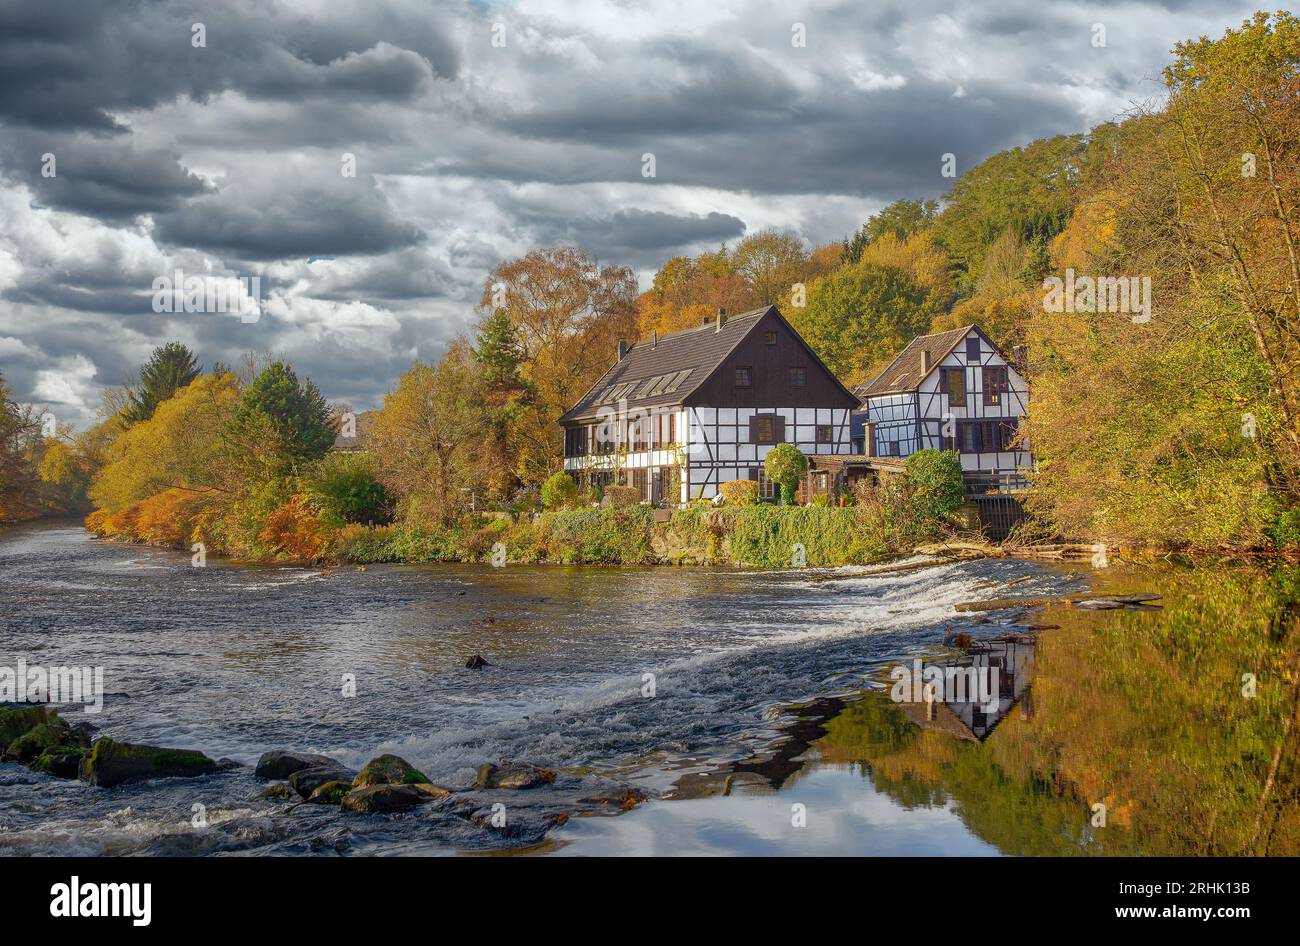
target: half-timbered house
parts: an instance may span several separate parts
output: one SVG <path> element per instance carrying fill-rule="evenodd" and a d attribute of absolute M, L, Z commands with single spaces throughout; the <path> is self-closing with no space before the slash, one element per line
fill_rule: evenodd
<path fill-rule="evenodd" d="M 778 443 L 791 442 L 807 455 L 849 453 L 850 420 L 859 400 L 839 382 L 773 305 L 730 317 L 721 312 L 699 327 L 639 341 L 629 348 L 620 343 L 615 363 L 560 421 L 564 431 L 564 467 L 584 486 L 615 483 L 637 487 L 646 502 L 674 504 L 717 495 L 719 484 L 736 478 L 757 480 L 762 495 L 775 494 L 763 471 L 764 457 Z"/>
<path fill-rule="evenodd" d="M 992 341 L 975 325 L 922 336 L 913 340 L 876 378 L 857 389 L 863 409 L 855 414 L 853 425 L 854 452 L 879 457 L 906 457 L 924 448 L 959 451 L 969 491 L 982 492 L 984 487 L 1005 489 L 1024 486 L 1023 473 L 1032 465 L 1029 443 L 1021 436 L 1020 424 L 1028 409 L 1030 391 L 1021 375 Z"/>

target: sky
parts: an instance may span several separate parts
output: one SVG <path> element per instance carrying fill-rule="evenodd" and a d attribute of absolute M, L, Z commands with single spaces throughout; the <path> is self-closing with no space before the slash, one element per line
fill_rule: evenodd
<path fill-rule="evenodd" d="M 80 428 L 94 421 L 104 387 L 124 384 L 158 344 L 183 340 L 206 366 L 237 363 L 248 350 L 284 355 L 332 401 L 373 409 L 415 359 L 436 360 L 449 340 L 471 328 L 487 275 L 496 264 L 541 245 L 578 244 L 603 262 L 632 266 L 644 288 L 660 264 L 774 226 L 816 244 L 846 238 L 872 213 L 897 198 L 939 198 L 953 182 L 941 174 L 947 153 L 959 174 L 997 151 L 1056 134 L 1080 132 L 1160 96 L 1160 73 L 1175 42 L 1237 27 L 1254 9 L 1228 0 L 1180 0 L 1086 3 L 1063 0 L 732 0 L 449 2 L 438 0 L 0 0 L 0 370 L 17 398 Z M 234 311 L 155 311 L 177 274 L 249 292 L 256 276 L 258 305 Z"/>

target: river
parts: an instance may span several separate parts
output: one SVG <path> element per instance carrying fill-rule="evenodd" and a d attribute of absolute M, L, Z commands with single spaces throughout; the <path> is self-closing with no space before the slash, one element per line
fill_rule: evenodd
<path fill-rule="evenodd" d="M 1290 703 L 1281 670 L 1293 656 L 1293 636 L 1256 634 L 1283 607 L 1248 581 L 1279 588 L 1275 578 L 1233 578 L 1251 668 L 1205 660 L 1185 673 L 1158 643 L 1174 633 L 1207 640 L 1215 629 L 1170 624 L 1201 587 L 1187 572 L 1100 572 L 1103 581 L 1166 592 L 1165 611 L 957 616 L 954 603 L 1006 593 L 1029 597 L 1084 590 L 1094 577 L 1088 567 L 987 560 L 873 577 L 809 571 L 531 566 L 384 566 L 326 569 L 209 561 L 200 569 L 182 552 L 98 542 L 75 524 L 28 525 L 0 531 L 0 664 L 103 667 L 103 712 L 85 716 L 105 735 L 131 742 L 191 748 L 244 765 L 207 777 L 98 788 L 0 763 L 0 854 L 345 854 L 534 853 L 997 854 L 1082 852 L 1191 853 L 1262 844 L 1295 854 L 1295 765 L 1284 722 Z M 482 804 L 504 803 L 508 824 L 494 827 L 433 804 L 395 816 L 355 816 L 330 807 L 264 800 L 250 765 L 276 747 L 319 752 L 357 768 L 379 753 L 396 753 L 448 788 L 467 789 L 480 763 L 521 760 L 557 770 L 555 784 L 527 791 L 482 794 Z M 944 653 L 944 636 L 960 630 L 979 638 L 1021 631 L 1031 621 L 1062 622 L 1039 661 L 1046 679 L 983 740 L 916 724 L 883 698 L 890 666 Z M 1261 785 L 1275 754 L 1274 776 L 1239 837 L 1189 830 L 1182 840 L 1142 833 L 1189 793 L 1222 793 L 1227 807 L 1242 793 L 1230 780 L 1188 774 L 1187 738 L 1234 758 Z M 1242 719 L 1202 699 L 1192 734 L 1175 721 L 1153 733 L 1122 693 L 1108 700 L 1110 659 L 1147 660 L 1161 721 L 1217 674 L 1232 682 L 1244 668 L 1259 674 L 1259 696 L 1236 700 Z M 1123 753 L 1139 749 L 1180 773 L 1170 797 L 1144 784 L 1141 764 Z M 1146 627 L 1155 651 L 1129 654 L 1129 626 Z M 626 814 L 612 814 L 629 787 L 647 799 Z M 1111 812 L 1110 834 L 1094 825 L 1098 801 Z M 464 667 L 474 653 L 490 662 L 482 671 Z"/>

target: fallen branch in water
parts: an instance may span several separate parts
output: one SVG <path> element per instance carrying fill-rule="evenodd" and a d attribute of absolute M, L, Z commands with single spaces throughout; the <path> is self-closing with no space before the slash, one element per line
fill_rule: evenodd
<path fill-rule="evenodd" d="M 960 602 L 954 606 L 957 612 L 973 612 L 1056 605 L 1071 607 L 1084 602 L 1114 602 L 1118 608 L 1130 604 L 1136 605 L 1161 599 L 1161 595 L 1150 593 L 1117 594 L 1096 592 L 1075 594 L 1064 596 L 1028 598 L 1004 598 L 978 602 Z"/>

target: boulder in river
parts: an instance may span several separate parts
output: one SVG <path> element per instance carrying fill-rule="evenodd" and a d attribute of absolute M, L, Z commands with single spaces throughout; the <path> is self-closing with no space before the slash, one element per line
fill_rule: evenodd
<path fill-rule="evenodd" d="M 500 766 L 488 763 L 478 767 L 475 788 L 480 789 L 527 789 L 554 782 L 556 775 L 554 771 L 523 763 L 503 762 Z"/>
<path fill-rule="evenodd" d="M 50 748 L 29 764 L 31 769 L 68 780 L 77 778 L 82 760 L 85 754 L 85 749 L 75 745 L 61 745 Z"/>
<path fill-rule="evenodd" d="M 318 804 L 339 804 L 344 796 L 353 790 L 351 783 L 339 780 L 331 780 L 317 787 L 307 801 Z"/>
<path fill-rule="evenodd" d="M 286 750 L 272 750 L 262 754 L 254 771 L 255 777 L 277 780 L 286 779 L 294 773 L 302 769 L 318 767 L 327 764 L 340 765 L 337 761 L 322 755 L 295 752 Z"/>
<path fill-rule="evenodd" d="M 345 768 L 336 761 L 328 764 L 301 769 L 288 776 L 289 783 L 302 798 L 309 799 L 316 789 L 330 781 L 344 781 L 350 784 L 357 774 L 356 772 Z"/>
<path fill-rule="evenodd" d="M 467 669 L 483 669 L 481 668 L 491 665 L 480 655 L 476 654 L 468 658 L 465 665 Z"/>
<path fill-rule="evenodd" d="M 30 730 L 41 724 L 57 718 L 57 714 L 42 705 L 9 704 L 8 708 L 0 708 L 0 749 L 6 748 L 16 739 L 24 735 Z"/>
<path fill-rule="evenodd" d="M 129 744 L 105 737 L 98 740 L 82 761 L 79 772 L 80 779 L 93 785 L 109 787 L 127 782 L 174 777 L 194 777 L 208 774 L 218 769 L 218 763 L 197 750 L 181 749 Z"/>
<path fill-rule="evenodd" d="M 39 724 L 12 741 L 8 746 L 4 754 L 6 760 L 27 763 L 35 759 L 49 749 L 72 743 L 73 739 L 70 728 L 67 723 L 55 715 L 51 714 L 52 718 L 48 721 Z"/>
<path fill-rule="evenodd" d="M 406 811 L 421 804 L 435 800 L 433 796 L 413 785 L 401 785 L 383 784 L 353 790 L 342 797 L 341 809 L 355 813 L 382 813 Z"/>
<path fill-rule="evenodd" d="M 403 759 L 395 755 L 385 754 L 371 760 L 356 776 L 352 783 L 353 788 L 363 788 L 381 785 L 428 783 L 429 779 Z"/>

